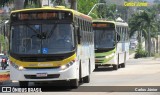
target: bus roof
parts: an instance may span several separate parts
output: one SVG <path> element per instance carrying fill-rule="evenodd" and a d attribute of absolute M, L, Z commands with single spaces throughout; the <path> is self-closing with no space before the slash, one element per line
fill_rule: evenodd
<path fill-rule="evenodd" d="M 97 19 L 99 20 L 95 20 L 91 21 L 94 23 L 95 22 L 99 22 L 106 23 L 104 22 L 108 23 L 112 23 L 117 26 L 124 26 L 128 27 L 128 24 L 125 22 L 119 22 L 111 21 L 100 19 L 101 20 Z"/>
<path fill-rule="evenodd" d="M 57 6 L 53 7 L 47 6 L 45 6 L 41 8 L 34 8 L 24 9 L 11 11 L 11 15 L 12 13 L 21 12 L 29 11 L 40 10 L 52 10 L 63 11 L 67 11 L 73 13 L 73 15 L 79 16 L 84 18 L 88 20 L 92 20 L 93 19 L 89 16 L 79 12 L 75 10 L 66 8 L 63 6 Z"/>
<path fill-rule="evenodd" d="M 125 22 L 115 22 L 116 26 L 123 26 L 128 27 L 128 24 Z"/>
<path fill-rule="evenodd" d="M 104 22 L 112 23 L 116 23 L 113 21 L 109 21 L 101 19 L 100 20 L 98 19 L 92 21 L 95 22 L 103 22 L 106 23 Z"/>

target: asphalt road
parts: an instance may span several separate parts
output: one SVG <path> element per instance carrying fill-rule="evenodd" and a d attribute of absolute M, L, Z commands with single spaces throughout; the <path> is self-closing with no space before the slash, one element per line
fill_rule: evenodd
<path fill-rule="evenodd" d="M 50 88 L 48 88 L 39 93 L 40 92 L 36 92 L 24 93 L 22 94 L 25 95 L 37 95 L 37 93 L 40 95 L 85 95 L 160 95 L 160 59 L 150 58 L 144 58 L 142 59 L 131 59 L 127 61 L 127 63 L 126 68 L 121 68 L 116 71 L 112 70 L 111 68 L 101 67 L 93 72 L 91 76 L 91 80 L 90 83 L 83 84 L 82 83 L 78 89 L 73 89 L 61 88 L 57 90 Z M 1 86 L 18 86 L 18 83 L 16 82 L 8 82 L 6 83 L 5 83 Z M 23 93 L 5 93 L 5 95 L 23 95 L 21 94 Z M 151 88 L 152 92 L 149 92 L 148 89 Z M 34 85 L 32 84 L 34 83 L 30 83 L 30 86 Z M 41 85 L 45 85 L 43 84 L 38 84 Z"/>

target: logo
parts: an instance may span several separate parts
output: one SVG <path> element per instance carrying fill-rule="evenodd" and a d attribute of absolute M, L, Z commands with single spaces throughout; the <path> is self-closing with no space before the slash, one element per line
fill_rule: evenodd
<path fill-rule="evenodd" d="M 12 87 L 2 87 L 2 93 L 13 93 L 11 92 L 15 93 L 19 92 L 17 93 L 26 92 L 42 92 L 41 89 L 42 88 L 26 88 Z"/>
<path fill-rule="evenodd" d="M 2 87 L 2 92 L 12 92 L 11 89 L 11 87 Z"/>
<path fill-rule="evenodd" d="M 47 54 L 48 52 L 48 48 L 43 48 L 42 50 L 43 54 Z"/>
<path fill-rule="evenodd" d="M 42 67 L 53 66 L 53 64 L 49 63 L 38 63 L 38 67 Z"/>

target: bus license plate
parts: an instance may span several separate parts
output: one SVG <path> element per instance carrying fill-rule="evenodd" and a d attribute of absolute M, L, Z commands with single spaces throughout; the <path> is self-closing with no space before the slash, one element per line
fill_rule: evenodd
<path fill-rule="evenodd" d="M 38 73 L 37 72 L 36 77 L 47 77 L 47 73 Z"/>

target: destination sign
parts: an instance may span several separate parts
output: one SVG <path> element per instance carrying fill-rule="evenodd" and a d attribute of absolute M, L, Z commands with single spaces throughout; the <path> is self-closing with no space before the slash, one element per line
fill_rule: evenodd
<path fill-rule="evenodd" d="M 70 20 L 74 17 L 72 17 L 72 13 L 71 12 L 61 11 L 26 11 L 24 12 L 16 12 L 11 14 L 11 21 L 24 20 L 22 21 L 27 20 Z"/>
<path fill-rule="evenodd" d="M 94 23 L 92 24 L 93 28 L 114 28 L 114 24 L 112 23 Z"/>

